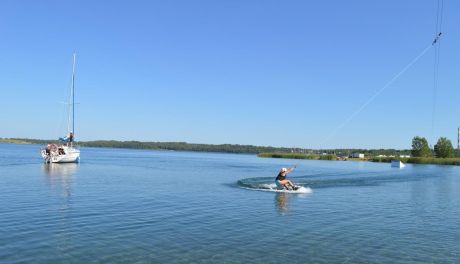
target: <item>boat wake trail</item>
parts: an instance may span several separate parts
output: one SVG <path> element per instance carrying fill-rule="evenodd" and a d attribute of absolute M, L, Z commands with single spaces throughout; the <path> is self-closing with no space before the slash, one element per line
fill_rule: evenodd
<path fill-rule="evenodd" d="M 433 177 L 435 177 L 428 172 L 419 172 L 415 173 L 408 171 L 393 171 L 387 172 L 364 172 L 342 173 L 323 173 L 299 176 L 290 178 L 294 183 L 294 184 L 302 187 L 301 191 L 304 193 L 312 192 L 312 189 L 351 187 L 370 187 L 393 183 L 403 182 L 418 181 Z M 237 186 L 240 188 L 262 191 L 283 192 L 299 193 L 295 191 L 278 190 L 274 182 L 274 177 L 254 177 L 242 179 L 237 182 Z"/>

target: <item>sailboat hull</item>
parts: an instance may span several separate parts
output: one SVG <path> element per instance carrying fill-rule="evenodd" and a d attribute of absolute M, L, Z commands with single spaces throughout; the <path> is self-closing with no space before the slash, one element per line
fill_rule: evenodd
<path fill-rule="evenodd" d="M 52 152 L 48 155 L 46 152 L 46 150 L 42 150 L 41 154 L 43 159 L 45 163 L 78 163 L 80 158 L 80 150 L 76 149 L 72 147 L 63 146 L 62 149 L 64 150 L 64 154 L 59 154 L 56 152 Z"/>

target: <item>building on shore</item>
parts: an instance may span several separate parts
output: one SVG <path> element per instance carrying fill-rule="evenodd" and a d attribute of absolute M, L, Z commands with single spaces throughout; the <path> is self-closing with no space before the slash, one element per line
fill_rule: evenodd
<path fill-rule="evenodd" d="M 352 156 L 352 158 L 358 158 L 363 159 L 364 158 L 364 154 L 362 153 L 353 153 Z"/>

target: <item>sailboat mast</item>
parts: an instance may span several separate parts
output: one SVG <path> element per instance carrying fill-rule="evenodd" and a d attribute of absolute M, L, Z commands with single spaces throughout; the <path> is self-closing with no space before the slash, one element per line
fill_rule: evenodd
<path fill-rule="evenodd" d="M 72 131 L 73 135 L 75 135 L 74 120 L 75 113 L 74 110 L 74 99 L 75 95 L 74 91 L 75 77 L 75 69 L 76 53 L 74 53 L 73 56 L 73 63 L 72 80 L 72 92 L 71 90 L 72 96 Z"/>

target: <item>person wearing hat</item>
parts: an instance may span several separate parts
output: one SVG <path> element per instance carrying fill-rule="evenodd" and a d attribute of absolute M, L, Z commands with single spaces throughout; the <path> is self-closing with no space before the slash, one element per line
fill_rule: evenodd
<path fill-rule="evenodd" d="M 275 181 L 276 184 L 279 189 L 296 190 L 297 188 L 291 181 L 286 179 L 287 175 L 291 172 L 297 167 L 295 166 L 288 169 L 284 168 L 281 169 Z"/>

